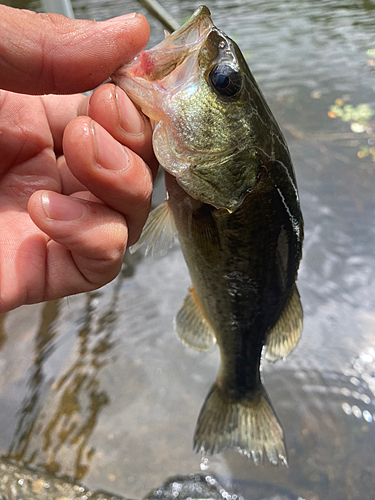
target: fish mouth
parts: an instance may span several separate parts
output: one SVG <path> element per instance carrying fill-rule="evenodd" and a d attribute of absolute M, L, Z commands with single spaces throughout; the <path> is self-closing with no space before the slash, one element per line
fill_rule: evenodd
<path fill-rule="evenodd" d="M 186 23 L 173 33 L 168 35 L 161 43 L 150 49 L 142 51 L 138 57 L 130 63 L 123 66 L 116 71 L 112 77 L 113 82 L 123 88 L 137 104 L 141 104 L 137 98 L 137 90 L 144 86 L 146 82 L 152 83 L 166 78 L 189 56 L 201 48 L 211 30 L 216 29 L 211 19 L 211 13 L 207 7 L 201 5 L 193 14 Z"/>

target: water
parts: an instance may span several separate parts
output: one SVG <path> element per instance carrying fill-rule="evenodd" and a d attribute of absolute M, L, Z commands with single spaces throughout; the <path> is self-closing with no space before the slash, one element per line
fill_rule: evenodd
<path fill-rule="evenodd" d="M 372 1 L 352 2 L 339 0 L 259 1 L 209 1 L 214 21 L 239 43 L 288 141 L 296 171 L 306 227 L 304 254 L 298 281 L 305 312 L 304 336 L 295 352 L 285 361 L 272 365 L 264 363 L 264 379 L 271 398 L 284 426 L 289 454 L 289 469 L 255 466 L 233 451 L 210 458 L 201 468 L 200 457 L 191 451 L 194 428 L 198 412 L 218 368 L 218 353 L 196 353 L 181 345 L 172 330 L 172 320 L 190 284 L 186 268 L 178 248 L 159 260 L 143 259 L 141 255 L 128 256 L 120 277 L 99 291 L 47 304 L 23 307 L 0 318 L 0 452 L 59 474 L 67 474 L 94 489 L 103 489 L 132 498 L 143 498 L 171 476 L 202 473 L 218 478 L 224 489 L 247 499 L 291 498 L 343 500 L 372 499 L 375 486 L 375 223 L 375 164 L 369 151 L 375 141 L 375 119 L 371 117 L 364 132 L 355 133 L 352 123 L 327 116 L 336 100 L 337 106 L 366 104 L 375 112 L 375 57 L 370 57 L 375 46 L 375 5 Z M 99 20 L 142 8 L 129 1 L 78 1 L 72 2 L 77 17 Z M 184 20 L 201 2 L 163 1 L 164 6 L 177 20 Z M 163 29 L 150 18 L 152 30 L 151 46 L 163 38 Z M 157 184 L 155 201 L 163 199 L 162 183 Z"/>

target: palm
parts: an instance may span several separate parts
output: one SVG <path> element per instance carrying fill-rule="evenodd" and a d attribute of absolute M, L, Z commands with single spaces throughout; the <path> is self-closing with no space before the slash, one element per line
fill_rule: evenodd
<path fill-rule="evenodd" d="M 133 240 L 137 238 L 148 212 L 151 190 L 151 177 L 145 164 L 134 152 L 128 151 L 132 168 L 119 172 L 97 166 L 94 146 L 87 131 L 92 120 L 85 116 L 74 119 L 88 101 L 83 95 L 65 96 L 29 96 L 0 91 L 0 312 L 18 305 L 52 299 L 97 288 L 114 277 L 119 270 L 128 235 Z M 127 137 L 119 137 L 115 105 L 108 105 L 108 95 L 112 95 L 114 87 L 108 85 L 99 89 L 90 102 L 98 103 L 90 108 L 95 119 L 109 129 L 113 126 L 115 130 L 103 131 L 108 142 L 108 158 L 112 151 L 122 154 L 125 143 L 152 163 L 153 154 L 150 145 L 150 131 L 147 123 L 146 133 Z M 88 214 L 82 222 L 52 222 L 42 210 L 40 200 L 40 191 L 51 191 L 83 200 L 89 206 Z M 142 189 L 142 175 L 148 188 L 146 196 Z M 65 156 L 61 156 L 64 129 L 64 150 Z"/>

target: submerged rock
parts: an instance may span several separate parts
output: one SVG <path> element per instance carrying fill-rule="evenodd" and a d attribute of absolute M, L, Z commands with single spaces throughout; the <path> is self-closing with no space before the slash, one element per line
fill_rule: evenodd
<path fill-rule="evenodd" d="M 20 465 L 13 460 L 0 457 L 0 500 L 130 500 L 125 497 L 102 491 L 92 491 L 66 477 L 57 477 L 29 466 Z M 169 479 L 161 486 L 152 491 L 144 500 L 224 500 L 254 500 L 297 500 L 296 496 L 283 493 L 270 494 L 263 489 L 265 485 L 257 484 L 249 484 L 247 489 L 251 488 L 252 493 L 247 492 L 246 497 L 237 492 L 230 493 L 211 475 L 191 474 L 187 476 L 177 476 Z M 299 496 L 298 500 L 302 500 Z"/>
<path fill-rule="evenodd" d="M 58 478 L 47 473 L 43 473 L 31 467 L 22 466 L 11 460 L 0 457 L 0 500 L 128 500 L 124 497 L 101 491 L 91 491 L 79 484 L 72 482 L 66 478 Z"/>
<path fill-rule="evenodd" d="M 205 500 L 273 500 L 304 500 L 294 495 L 289 495 L 289 492 L 271 493 L 265 491 L 264 485 L 255 483 L 247 485 L 247 489 L 252 490 L 247 492 L 245 496 L 237 492 L 229 492 L 213 477 L 209 475 L 195 474 L 191 474 L 188 476 L 177 476 L 169 479 L 159 488 L 151 492 L 144 500 Z M 274 491 L 276 487 L 270 487 Z"/>

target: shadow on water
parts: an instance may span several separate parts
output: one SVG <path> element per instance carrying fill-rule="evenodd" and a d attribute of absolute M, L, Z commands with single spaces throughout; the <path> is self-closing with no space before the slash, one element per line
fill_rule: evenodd
<path fill-rule="evenodd" d="M 41 305 L 24 307 L 0 317 L 0 453 L 56 474 L 65 474 L 95 489 L 100 488 L 139 499 L 170 476 L 204 475 L 218 478 L 223 488 L 246 499 L 371 500 L 375 486 L 375 268 L 375 148 L 375 52 L 375 25 L 373 21 L 374 2 L 346 2 L 331 0 L 225 2 L 219 0 L 208 2 L 215 22 L 239 43 L 287 138 L 296 171 L 306 226 L 304 253 L 298 282 L 304 305 L 305 327 L 299 347 L 284 363 L 264 364 L 263 373 L 269 395 L 284 425 L 289 455 L 289 469 L 255 466 L 233 451 L 201 461 L 191 448 L 197 414 L 218 368 L 218 352 L 195 353 L 178 343 L 171 323 L 190 283 L 179 249 L 157 260 L 127 255 L 121 276 L 99 291 Z M 98 20 L 141 9 L 131 1 L 75 0 L 75 16 Z M 184 20 L 200 2 L 165 0 L 162 5 L 178 20 Z M 181 498 L 177 478 L 160 490 L 165 498 Z M 163 38 L 163 29 L 151 19 L 152 45 Z M 156 185 L 156 202 L 163 200 L 162 183 Z M 156 488 L 151 499 L 161 498 Z"/>

